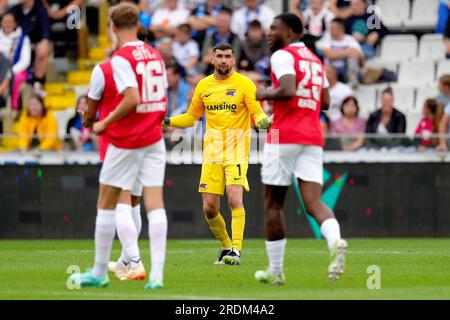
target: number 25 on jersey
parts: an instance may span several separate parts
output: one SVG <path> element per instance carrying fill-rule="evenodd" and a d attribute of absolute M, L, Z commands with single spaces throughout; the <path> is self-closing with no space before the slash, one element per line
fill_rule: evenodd
<path fill-rule="evenodd" d="M 298 104 L 299 107 L 304 107 L 309 108 L 315 110 L 320 101 L 321 88 L 323 84 L 323 67 L 319 63 L 310 61 L 301 60 L 299 63 L 299 69 L 304 75 L 302 79 L 298 84 L 297 95 L 300 98 Z"/>

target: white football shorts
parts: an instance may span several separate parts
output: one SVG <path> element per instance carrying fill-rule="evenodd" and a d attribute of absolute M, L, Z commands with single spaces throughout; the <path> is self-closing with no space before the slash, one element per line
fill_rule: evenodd
<path fill-rule="evenodd" d="M 323 148 L 318 146 L 295 144 L 270 144 L 266 143 L 264 147 L 262 166 L 261 173 L 262 179 L 262 183 L 266 185 L 285 186 L 291 186 L 294 177 L 298 178 L 304 181 L 319 183 L 321 186 L 323 183 Z"/>
<path fill-rule="evenodd" d="M 161 140 L 149 146 L 137 149 L 125 149 L 119 148 L 111 144 L 108 147 L 100 174 L 99 181 L 102 184 L 120 188 L 124 190 L 131 190 L 133 195 L 141 194 L 142 187 L 162 187 L 164 183 L 164 179 L 166 162 L 166 150 L 164 140 Z"/>

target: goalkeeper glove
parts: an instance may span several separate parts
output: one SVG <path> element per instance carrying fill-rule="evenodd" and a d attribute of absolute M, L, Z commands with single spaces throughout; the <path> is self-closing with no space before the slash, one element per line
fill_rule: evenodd
<path fill-rule="evenodd" d="M 267 117 L 259 121 L 257 125 L 258 129 L 263 129 L 263 130 L 267 129 L 272 125 L 273 121 L 273 115 L 271 115 L 268 119 Z"/>
<path fill-rule="evenodd" d="M 162 123 L 163 127 L 171 126 L 170 125 L 170 118 L 165 118 Z"/>

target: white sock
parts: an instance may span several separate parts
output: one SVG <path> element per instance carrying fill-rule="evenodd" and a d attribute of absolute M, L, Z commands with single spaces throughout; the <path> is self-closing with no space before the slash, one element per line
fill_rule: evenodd
<path fill-rule="evenodd" d="M 97 214 L 95 228 L 95 261 L 93 271 L 93 275 L 98 278 L 102 278 L 106 273 L 113 242 L 115 234 L 115 210 L 110 210 L 98 209 Z"/>
<path fill-rule="evenodd" d="M 135 224 L 138 236 L 139 236 L 140 233 L 142 228 L 142 223 L 141 210 L 140 203 L 132 208 L 132 216 L 134 224 Z"/>
<path fill-rule="evenodd" d="M 340 227 L 339 224 L 335 218 L 330 218 L 326 220 L 325 220 L 320 227 L 321 232 L 324 237 L 327 241 L 328 248 L 330 249 L 334 247 L 336 241 L 340 239 L 341 239 L 340 231 Z"/>
<path fill-rule="evenodd" d="M 167 218 L 165 209 L 161 208 L 162 209 L 157 209 L 147 213 L 149 224 L 150 255 L 151 257 L 151 268 L 150 279 L 159 278 L 163 279 L 163 271 L 164 267 L 166 250 L 167 232 Z"/>
<path fill-rule="evenodd" d="M 119 238 L 122 245 L 123 250 L 130 259 L 131 267 L 134 268 L 140 260 L 139 250 L 137 240 L 138 242 L 138 234 L 132 216 L 132 209 L 131 205 L 123 204 L 121 203 L 116 206 L 116 219 L 117 233 Z"/>
<path fill-rule="evenodd" d="M 136 206 L 132 208 L 132 218 L 135 225 L 137 232 L 138 236 L 138 238 L 141 231 L 142 225 L 142 220 L 140 212 L 140 205 L 136 205 Z M 117 264 L 119 268 L 123 268 L 127 267 L 130 261 L 130 259 L 123 248 L 122 247 L 121 255 L 117 261 Z"/>
<path fill-rule="evenodd" d="M 286 238 L 274 241 L 265 241 L 266 246 L 266 250 L 268 255 L 269 261 L 269 272 L 273 275 L 277 275 L 283 272 L 284 254 L 287 240 Z"/>

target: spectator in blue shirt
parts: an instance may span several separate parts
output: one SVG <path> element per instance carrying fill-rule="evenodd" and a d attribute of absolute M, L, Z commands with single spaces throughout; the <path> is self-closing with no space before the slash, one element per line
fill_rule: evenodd
<path fill-rule="evenodd" d="M 438 20 L 436 26 L 435 32 L 441 34 L 445 32 L 446 27 L 448 19 L 450 15 L 450 0 L 441 0 L 439 1 L 438 14 Z"/>
<path fill-rule="evenodd" d="M 70 13 L 69 8 L 73 6 L 81 7 L 85 4 L 85 0 L 43 0 L 43 3 L 47 10 L 48 15 L 51 20 L 55 22 L 56 21 L 65 21 L 69 13 Z"/>
<path fill-rule="evenodd" d="M 359 42 L 364 53 L 365 59 L 367 60 L 375 56 L 376 46 L 380 41 L 388 32 L 387 28 L 383 24 L 380 18 L 373 13 L 367 13 L 367 0 L 351 0 L 351 16 L 345 20 L 346 33 L 351 35 Z"/>
<path fill-rule="evenodd" d="M 351 8 L 350 9 L 351 1 L 353 0 L 330 0 L 329 3 L 329 8 L 331 12 L 335 15 L 335 17 L 342 19 L 346 19 L 350 16 L 352 15 Z"/>
<path fill-rule="evenodd" d="M 215 30 L 215 16 L 220 12 L 223 7 L 220 0 L 207 0 L 206 3 L 202 3 L 198 5 L 195 9 L 191 11 L 190 16 L 188 19 L 188 23 L 190 24 L 193 29 L 193 39 L 197 41 L 200 47 L 201 47 L 205 38 L 207 34 L 212 34 Z"/>
<path fill-rule="evenodd" d="M 176 64 L 171 64 L 166 66 L 167 75 L 168 83 L 168 107 L 166 117 L 170 117 L 178 115 L 182 113 L 186 112 L 189 102 L 188 97 L 190 86 L 187 82 L 184 77 L 183 70 Z"/>
<path fill-rule="evenodd" d="M 139 17 L 139 23 L 147 29 L 151 28 L 150 27 L 151 21 L 151 17 L 149 13 L 145 10 L 143 10 L 144 4 L 142 6 L 140 0 L 122 0 L 118 2 L 131 2 L 138 6 L 140 10 Z"/>
<path fill-rule="evenodd" d="M 88 100 L 86 95 L 81 95 L 77 100 L 77 104 L 75 109 L 75 113 L 74 117 L 70 119 L 67 125 L 65 142 L 67 147 L 71 150 L 76 150 L 91 151 L 96 149 L 96 139 L 92 135 L 91 129 L 87 128 L 83 126 L 83 121 L 82 117 L 79 112 L 86 112 L 88 107 Z"/>

